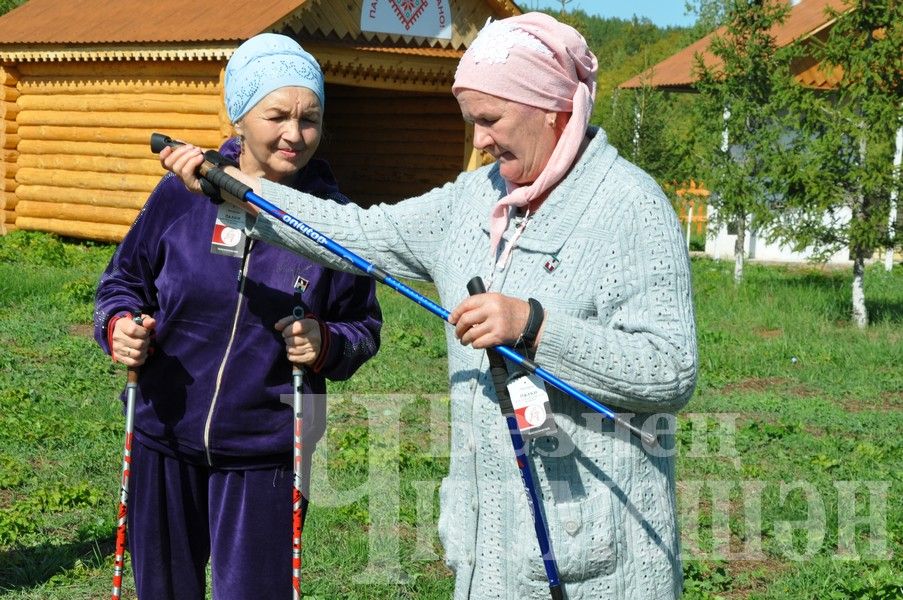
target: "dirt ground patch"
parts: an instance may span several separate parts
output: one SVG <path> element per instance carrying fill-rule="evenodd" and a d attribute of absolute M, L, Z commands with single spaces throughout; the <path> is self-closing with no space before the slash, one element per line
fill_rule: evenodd
<path fill-rule="evenodd" d="M 15 495 L 13 491 L 5 489 L 0 489 L 0 509 L 9 508 L 13 503 L 15 499 Z"/>
<path fill-rule="evenodd" d="M 738 382 L 727 385 L 721 389 L 725 393 L 763 392 L 771 390 L 780 390 L 785 393 L 800 398 L 811 398 L 820 396 L 822 391 L 797 382 L 790 378 L 778 377 L 770 377 L 768 378 L 751 378 L 742 380 Z"/>
<path fill-rule="evenodd" d="M 903 391 L 886 391 L 873 398 L 859 398 L 855 399 L 851 398 L 844 398 L 838 402 L 843 409 L 849 412 L 862 412 L 866 411 L 893 412 L 903 411 Z"/>
<path fill-rule="evenodd" d="M 787 569 L 786 565 L 775 559 L 766 559 L 761 561 L 743 560 L 730 561 L 726 567 L 733 581 L 742 581 L 742 585 L 721 594 L 724 598 L 732 600 L 741 600 L 747 598 L 754 593 L 760 593 L 766 590 L 770 582 L 774 581 L 779 573 Z"/>
<path fill-rule="evenodd" d="M 736 383 L 730 384 L 721 389 L 726 393 L 735 392 L 761 392 L 776 388 L 785 388 L 792 383 L 791 379 L 779 377 L 771 377 L 767 378 L 754 378 L 746 379 Z"/>
<path fill-rule="evenodd" d="M 69 333 L 74 336 L 92 338 L 94 333 L 94 328 L 92 324 L 77 323 L 70 326 Z"/>
<path fill-rule="evenodd" d="M 778 328 L 774 329 L 764 328 L 757 328 L 753 330 L 757 336 L 763 339 L 774 339 L 783 336 L 783 330 Z"/>

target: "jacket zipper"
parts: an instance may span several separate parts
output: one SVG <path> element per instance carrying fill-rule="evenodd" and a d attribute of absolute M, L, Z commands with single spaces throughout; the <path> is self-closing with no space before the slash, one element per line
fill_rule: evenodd
<path fill-rule="evenodd" d="M 254 241 L 250 240 L 242 258 L 242 264 L 239 273 L 240 281 L 237 300 L 229 339 L 217 374 L 215 387 L 205 424 L 203 440 L 208 466 L 213 466 L 210 444 L 210 435 L 214 413 L 221 389 L 221 385 L 225 369 L 235 337 L 243 299 L 243 295 L 249 262 L 249 254 Z"/>

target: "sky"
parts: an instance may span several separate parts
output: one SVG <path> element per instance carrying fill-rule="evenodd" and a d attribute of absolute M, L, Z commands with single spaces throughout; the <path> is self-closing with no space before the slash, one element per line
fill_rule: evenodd
<path fill-rule="evenodd" d="M 566 6 L 568 11 L 578 9 L 588 14 L 603 17 L 613 17 L 625 19 L 630 19 L 635 15 L 639 17 L 645 17 L 657 25 L 664 27 L 671 26 L 690 26 L 694 24 L 696 19 L 696 14 L 685 15 L 685 0 L 570 0 Z M 544 8 L 561 9 L 560 0 L 516 0 L 517 5 L 525 11 L 535 8 Z"/>

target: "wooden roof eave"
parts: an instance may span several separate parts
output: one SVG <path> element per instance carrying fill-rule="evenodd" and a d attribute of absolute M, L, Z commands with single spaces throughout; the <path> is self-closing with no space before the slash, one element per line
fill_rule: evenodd
<path fill-rule="evenodd" d="M 366 87 L 435 93 L 444 93 L 450 90 L 457 64 L 462 52 L 448 51 L 419 55 L 416 50 L 383 48 L 368 49 L 352 46 L 342 46 L 326 43 L 306 43 L 307 48 L 318 58 L 328 82 Z M 129 61 L 228 60 L 239 42 L 225 42 L 221 44 L 174 44 L 151 46 L 113 46 L 109 45 L 68 47 L 53 45 L 36 47 L 32 45 L 19 47 L 11 46 L 0 49 L 0 63 L 31 62 L 84 62 Z"/>
<path fill-rule="evenodd" d="M 190 44 L 186 43 L 169 44 L 87 45 L 70 46 L 54 45 L 37 45 L 33 44 L 0 46 L 0 62 L 66 62 L 83 61 L 88 62 L 122 60 L 149 60 L 153 61 L 184 60 L 224 60 L 229 58 L 237 46 L 238 41 Z"/>
<path fill-rule="evenodd" d="M 309 42 L 304 45 L 318 60 L 329 83 L 375 88 L 433 93 L 450 93 L 456 67 L 461 53 L 453 52 L 446 56 L 417 55 L 403 50 L 395 52 L 389 49 L 373 49 Z"/>

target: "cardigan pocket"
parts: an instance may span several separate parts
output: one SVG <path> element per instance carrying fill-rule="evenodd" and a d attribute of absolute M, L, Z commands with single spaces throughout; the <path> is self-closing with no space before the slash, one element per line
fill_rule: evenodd
<path fill-rule="evenodd" d="M 580 501 L 545 505 L 545 512 L 550 534 L 550 540 L 556 559 L 561 582 L 573 582 L 607 576 L 614 573 L 617 560 L 614 517 L 612 507 L 611 495 L 607 490 Z M 535 531 L 527 503 L 523 502 L 520 509 L 522 515 L 519 521 L 527 526 L 525 535 L 529 536 L 514 545 L 518 565 L 521 573 L 534 580 L 546 580 L 546 573 L 535 536 Z"/>

